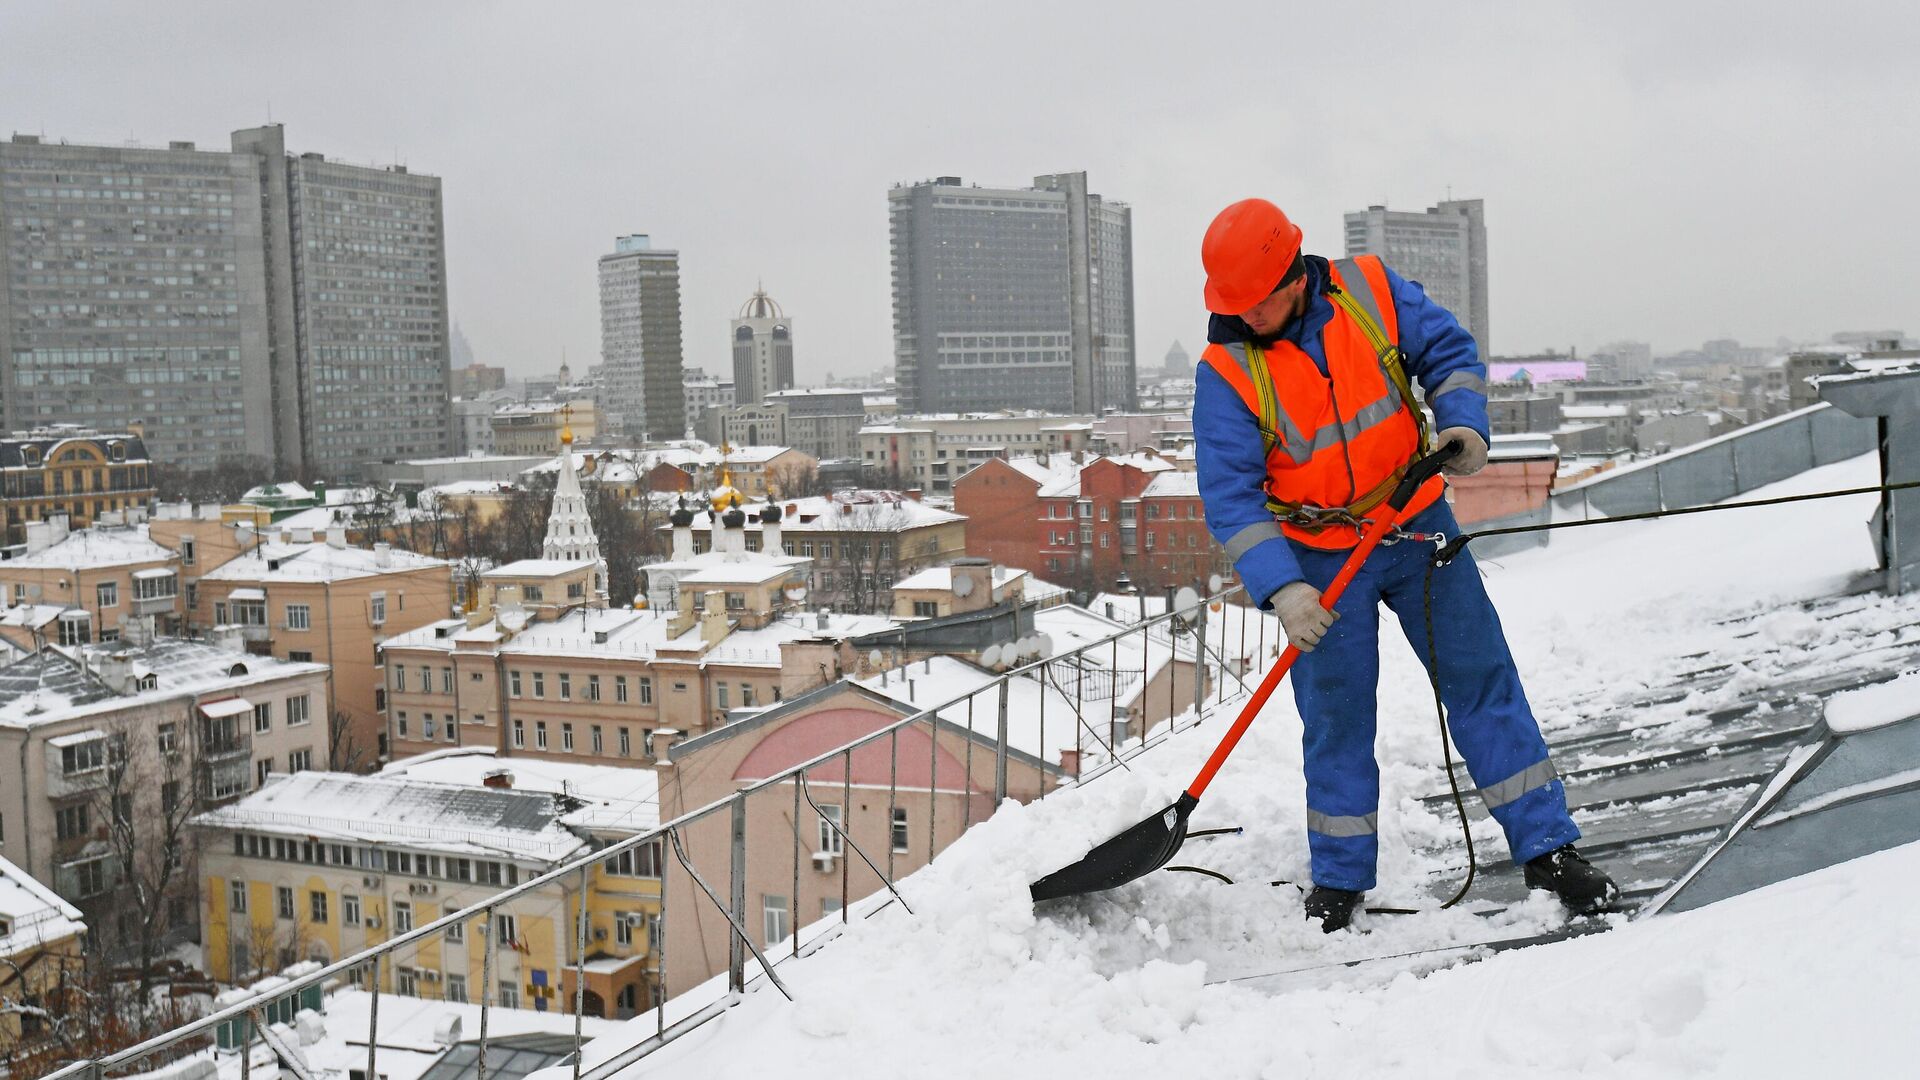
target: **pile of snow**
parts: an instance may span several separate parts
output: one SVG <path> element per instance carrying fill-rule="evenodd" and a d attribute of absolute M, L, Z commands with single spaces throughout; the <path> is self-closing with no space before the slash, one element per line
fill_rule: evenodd
<path fill-rule="evenodd" d="M 1838 694 L 1828 701 L 1825 712 L 1825 720 L 1830 730 L 1842 734 L 1866 730 L 1920 715 L 1920 670 L 1906 673 L 1891 681 Z"/>
<path fill-rule="evenodd" d="M 1264 974 L 1552 930 L 1565 916 L 1545 895 L 1489 918 L 1463 910 L 1359 918 L 1360 934 L 1322 935 L 1303 919 L 1297 883 L 1307 880 L 1299 720 L 1283 688 L 1195 812 L 1194 827 L 1241 825 L 1245 834 L 1190 842 L 1177 859 L 1222 871 L 1238 884 L 1166 872 L 1115 891 L 1034 910 L 1027 884 L 1168 804 L 1192 776 L 1226 725 L 1216 718 L 1091 783 L 1025 806 L 1008 804 L 900 886 L 916 915 L 891 907 L 809 958 L 781 969 L 798 1002 L 765 991 L 625 1072 L 630 1077 L 781 1074 L 790 1077 L 1051 1075 L 1256 1077 L 1417 1075 L 1532 1076 L 1587 1070 L 1608 1075 L 1888 1071 L 1903 1048 L 1920 974 L 1920 914 L 1902 900 L 1920 885 L 1920 846 L 1886 852 L 1700 910 L 1444 971 L 1417 957 L 1328 970 L 1283 993 Z M 1828 502 L 1568 531 L 1549 547 L 1482 564 L 1543 727 L 1564 730 L 1717 659 L 1743 665 L 1721 694 L 1734 699 L 1780 673 L 1851 662 L 1867 619 L 1920 615 L 1920 598 L 1862 597 L 1862 611 L 1816 619 L 1788 603 L 1831 597 L 1874 566 L 1863 528 L 1869 496 Z M 1424 907 L 1455 870 L 1439 847 L 1458 827 L 1418 801 L 1443 785 L 1428 680 L 1396 630 L 1384 632 L 1377 755 L 1382 773 L 1380 885 L 1369 904 Z M 1750 497 L 1873 484 L 1877 476 L 1870 456 L 1807 473 Z M 650 1013 L 586 1052 L 591 1065 L 653 1034 Z M 1647 710 L 1647 723 L 1685 718 L 1704 703 L 1691 700 Z M 1505 856 L 1500 835 L 1485 822 L 1483 859 Z"/>

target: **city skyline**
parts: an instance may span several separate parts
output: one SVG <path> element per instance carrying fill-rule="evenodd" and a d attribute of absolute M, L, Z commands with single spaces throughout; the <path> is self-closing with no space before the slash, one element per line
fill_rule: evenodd
<path fill-rule="evenodd" d="M 1632 20 L 1599 12 L 1517 5 L 1463 19 L 1412 11 L 1386 19 L 1307 11 L 1287 29 L 1305 39 L 1363 24 L 1377 40 L 1459 60 L 1416 95 L 1341 78 L 1345 61 L 1307 51 L 1297 59 L 1299 83 L 1328 87 L 1307 110 L 1244 89 L 1225 73 L 1163 74 L 1168 56 L 1205 54 L 1217 26 L 1115 18 L 1094 31 L 1102 48 L 1056 55 L 1046 43 L 1088 31 L 1074 12 L 1022 12 L 1036 32 L 1002 41 L 990 13 L 930 12 L 915 21 L 969 63 L 869 49 L 859 17 L 759 9 L 725 21 L 708 12 L 577 10 L 557 20 L 429 6 L 380 13 L 392 32 L 368 39 L 348 21 L 275 11 L 247 24 L 192 5 L 125 14 L 91 33 L 85 50 L 64 48 L 59 6 L 11 6 L 0 27 L 22 49 L 0 78 L 6 128 L 79 142 L 218 143 L 229 130 L 276 119 L 343 161 L 400 161 L 446 179 L 451 307 L 483 361 L 522 376 L 553 371 L 564 349 L 581 371 L 599 357 L 592 262 L 612 234 L 648 231 L 682 252 L 688 367 L 728 370 L 720 329 L 760 277 L 808 324 L 798 381 L 872 370 L 891 358 L 884 190 L 939 175 L 1018 178 L 1072 167 L 1135 209 L 1138 337 L 1153 354 L 1202 333 L 1197 238 L 1219 206 L 1252 193 L 1276 198 L 1304 225 L 1309 250 L 1338 255 L 1342 214 L 1376 203 L 1413 210 L 1452 196 L 1486 198 L 1500 236 L 1490 271 L 1503 351 L 1520 353 L 1634 338 L 1665 352 L 1715 338 L 1813 340 L 1850 327 L 1920 326 L 1920 311 L 1897 285 L 1920 269 L 1910 225 L 1881 222 L 1874 207 L 1894 204 L 1920 97 L 1892 48 L 1910 37 L 1888 13 L 1835 25 L 1810 15 L 1741 13 L 1742 49 L 1708 49 L 1729 16 L 1713 6 L 1674 13 L 1659 42 L 1642 42 Z M 676 42 L 635 72 L 609 61 L 636 39 Z M 1883 265 L 1868 281 L 1816 282 L 1806 266 Z M 871 94 L 871 85 L 931 86 L 966 77 L 976 92 Z M 1650 267 L 1677 257 L 1689 270 L 1685 301 Z M 169 59 L 190 41 L 224 63 L 201 70 Z M 408 70 L 400 81 L 341 79 L 340 56 L 356 57 L 346 72 Z M 788 118 L 764 137 L 735 138 L 736 127 L 768 115 Z M 745 83 L 725 77 L 721 56 L 768 74 Z M 1218 15 L 1218 26 L 1263 18 L 1252 6 Z M 1490 21 L 1509 28 L 1504 46 L 1488 44 Z M 283 48 L 241 47 L 268 31 Z"/>

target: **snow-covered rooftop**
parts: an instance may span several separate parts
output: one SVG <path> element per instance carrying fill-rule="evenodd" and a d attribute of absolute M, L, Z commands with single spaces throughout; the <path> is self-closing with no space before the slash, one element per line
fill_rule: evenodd
<path fill-rule="evenodd" d="M 481 787 L 489 776 L 505 771 L 510 777 L 512 790 L 565 795 L 582 801 L 585 805 L 565 813 L 561 820 L 569 826 L 606 831 L 643 831 L 660 824 L 656 772 L 644 765 L 627 767 L 561 762 L 532 758 L 501 758 L 488 747 L 457 747 L 434 751 L 393 762 L 382 769 L 381 776 L 402 776 L 435 783 Z"/>
<path fill-rule="evenodd" d="M 86 928 L 80 911 L 14 863 L 0 856 L 0 957 L 12 958 L 47 944 L 85 932 Z"/>
<path fill-rule="evenodd" d="M 950 565 L 926 568 L 894 583 L 893 590 L 922 590 L 951 591 L 953 586 L 953 569 Z M 1015 581 L 1028 576 L 1027 571 L 1007 566 L 996 565 L 991 568 L 993 587 L 997 590 Z"/>
<path fill-rule="evenodd" d="M 396 549 L 386 552 L 384 567 L 379 552 L 357 547 L 333 547 L 322 540 L 305 543 L 266 543 L 203 574 L 200 581 L 264 583 L 326 582 L 348 580 L 450 565 L 447 561 Z"/>
<path fill-rule="evenodd" d="M 34 554 L 24 555 L 0 564 L 7 570 L 50 569 L 77 571 L 169 561 L 178 558 L 172 550 L 150 540 L 146 525 L 119 527 L 95 527 L 71 532 L 63 539 Z"/>
<path fill-rule="evenodd" d="M 546 792 L 502 790 L 455 783 L 436 783 L 405 776 L 366 776 L 305 770 L 285 776 L 270 776 L 263 786 L 237 802 L 200 814 L 194 821 L 206 826 L 390 844 L 444 853 L 529 858 L 552 862 L 576 853 L 584 845 L 560 820 L 564 812 Z"/>
<path fill-rule="evenodd" d="M 0 667 L 0 726 L 32 727 L 88 714 L 105 712 L 146 701 L 159 701 L 184 693 L 203 694 L 226 689 L 241 690 L 248 686 L 285 677 L 327 671 L 326 664 L 288 661 L 230 650 L 205 642 L 163 637 L 141 647 L 122 642 L 84 646 L 77 649 L 50 646 Z M 152 675 L 154 689 L 121 694 L 107 684 L 99 675 L 113 658 L 124 660 L 132 676 Z"/>
<path fill-rule="evenodd" d="M 783 533 L 841 532 L 845 531 L 890 532 L 965 521 L 965 517 L 894 492 L 849 489 L 831 495 L 779 500 L 784 512 L 781 528 Z M 697 514 L 691 528 L 697 533 L 713 531 L 714 524 L 709 514 Z"/>

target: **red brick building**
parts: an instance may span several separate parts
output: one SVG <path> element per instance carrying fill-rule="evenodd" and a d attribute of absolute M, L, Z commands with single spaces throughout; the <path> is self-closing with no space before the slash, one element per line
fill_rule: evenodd
<path fill-rule="evenodd" d="M 1124 457 L 1100 457 L 1079 465 L 1057 460 L 1045 465 L 1033 459 L 991 460 L 966 473 L 954 484 L 955 510 L 967 516 L 967 550 L 1001 564 L 1026 569 L 1043 579 L 1075 589 L 1094 591 L 1110 588 L 1123 572 L 1138 585 L 1152 589 L 1190 584 L 1200 587 L 1215 572 L 1230 574 L 1230 566 L 1207 532 L 1195 474 L 1176 470 L 1170 462 L 1150 450 Z"/>

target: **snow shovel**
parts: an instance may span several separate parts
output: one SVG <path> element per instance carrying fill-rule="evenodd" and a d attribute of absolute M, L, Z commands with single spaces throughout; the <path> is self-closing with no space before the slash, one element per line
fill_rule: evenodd
<path fill-rule="evenodd" d="M 1189 818 L 1196 803 L 1301 652 L 1290 644 L 1240 711 L 1239 715 L 1191 784 L 1173 804 L 1096 847 L 1082 859 L 1048 875 L 1029 886 L 1034 902 L 1113 889 L 1163 867 L 1181 847 L 1187 834 Z M 1321 604 L 1330 611 L 1376 545 L 1395 526 L 1419 488 L 1462 448 L 1452 441 L 1413 463 L 1386 502 L 1387 511 L 1374 520 L 1322 595 Z"/>

